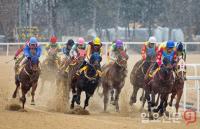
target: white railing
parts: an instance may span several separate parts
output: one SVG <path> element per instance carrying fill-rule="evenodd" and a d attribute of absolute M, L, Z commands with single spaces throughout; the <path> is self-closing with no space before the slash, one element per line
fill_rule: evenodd
<path fill-rule="evenodd" d="M 6 53 L 7 57 L 9 54 L 9 50 L 10 46 L 12 46 L 16 45 L 17 46 L 25 44 L 23 43 L 0 43 L 0 46 L 6 46 L 6 50 L 7 48 Z M 200 45 L 200 42 L 183 42 L 183 44 L 185 45 L 185 49 L 187 52 L 187 46 L 190 45 Z M 125 45 L 140 45 L 144 44 L 144 42 L 124 42 Z M 105 45 L 105 53 L 107 53 L 108 47 L 109 44 L 110 46 L 111 42 L 103 42 L 103 45 Z M 43 45 L 48 44 L 48 42 L 39 42 L 39 44 Z M 57 42 L 60 44 L 64 44 L 67 42 Z"/>
<path fill-rule="evenodd" d="M 198 74 L 198 67 L 200 67 L 200 64 L 186 64 L 188 68 L 189 67 L 190 67 L 194 69 L 194 75 L 192 76 L 187 76 L 186 79 L 187 77 L 187 81 L 185 81 L 184 85 L 183 98 L 183 106 L 185 111 L 186 109 L 187 95 L 187 91 L 190 90 L 195 90 L 197 95 L 197 101 L 196 99 L 197 108 L 196 106 L 198 114 L 200 111 L 200 86 L 199 82 L 200 80 L 200 76 Z M 194 81 L 195 85 L 194 83 L 194 86 L 190 87 L 187 83 L 187 82 L 188 81 Z"/>

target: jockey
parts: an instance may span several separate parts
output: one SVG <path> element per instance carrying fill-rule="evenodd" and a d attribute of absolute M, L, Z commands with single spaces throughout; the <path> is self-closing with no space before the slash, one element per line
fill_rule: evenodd
<path fill-rule="evenodd" d="M 102 56 L 102 45 L 101 41 L 99 37 L 95 37 L 97 38 L 94 38 L 94 40 L 88 43 L 88 46 L 86 50 L 86 57 L 84 61 L 80 67 L 80 69 L 84 67 L 87 63 L 88 62 L 90 62 L 91 55 L 95 53 L 97 53 L 101 58 Z M 99 66 L 99 71 L 101 68 L 101 66 Z"/>
<path fill-rule="evenodd" d="M 50 39 L 50 43 L 46 46 L 47 55 L 50 55 L 52 51 L 53 52 L 55 53 L 55 56 L 57 56 L 57 54 L 60 50 L 60 48 L 58 44 L 57 43 L 57 37 L 56 36 L 52 36 Z"/>
<path fill-rule="evenodd" d="M 72 46 L 72 47 L 69 54 L 72 59 L 78 59 L 80 57 L 85 57 L 86 55 L 86 46 L 84 38 L 80 37 L 78 40 L 78 42 Z"/>
<path fill-rule="evenodd" d="M 26 45 L 24 45 L 17 50 L 14 57 L 15 63 L 15 73 L 18 74 L 19 73 L 20 65 L 25 56 L 24 55 L 23 51 L 25 47 L 28 43 L 27 41 L 25 44 Z"/>
<path fill-rule="evenodd" d="M 27 41 L 25 44 L 26 45 L 24 45 L 17 50 L 14 56 L 14 60 L 16 60 L 15 65 L 19 65 L 20 63 L 24 58 L 24 56 L 23 51 L 25 47 L 28 43 Z"/>
<path fill-rule="evenodd" d="M 70 52 L 72 48 L 73 45 L 75 44 L 73 40 L 71 39 L 69 39 L 66 44 L 66 47 L 63 48 L 62 51 L 65 56 L 65 57 L 62 62 L 60 66 L 60 68 L 61 70 L 65 68 L 67 63 L 68 63 L 68 59 L 70 59 Z"/>
<path fill-rule="evenodd" d="M 117 57 L 120 53 L 120 51 L 125 51 L 125 48 L 122 41 L 120 40 L 115 40 L 112 44 L 109 51 L 108 55 L 109 59 L 109 62 L 113 62 L 112 63 L 116 61 L 117 59 Z"/>
<path fill-rule="evenodd" d="M 86 51 L 87 55 L 86 53 L 86 59 L 89 60 L 91 55 L 94 53 L 98 53 L 102 58 L 102 45 L 101 41 L 99 37 L 95 37 L 97 38 L 94 38 L 94 40 L 88 43 L 88 46 Z"/>
<path fill-rule="evenodd" d="M 161 45 L 157 54 L 157 55 L 156 59 L 157 58 L 156 62 L 151 69 L 149 73 L 149 77 L 152 77 L 154 72 L 154 70 L 155 70 L 162 65 L 163 62 L 162 61 L 163 58 L 168 58 L 170 62 L 174 67 L 176 63 L 176 50 L 174 41 L 170 41 L 170 40 L 165 44 L 161 44 Z"/>
<path fill-rule="evenodd" d="M 181 57 L 185 60 L 183 61 L 186 61 L 186 52 L 184 48 L 183 49 L 183 45 L 182 42 L 179 42 L 176 44 L 177 56 L 183 56 Z"/>
<path fill-rule="evenodd" d="M 157 56 L 156 55 L 156 54 L 158 50 L 158 47 L 156 43 L 157 43 L 157 41 L 155 37 L 150 37 L 148 41 L 146 42 L 145 43 L 142 48 L 141 51 L 143 61 L 150 60 L 150 62 L 152 58 Z"/>
<path fill-rule="evenodd" d="M 71 39 L 69 39 L 66 44 L 66 47 L 63 48 L 62 51 L 65 56 L 69 57 L 70 50 L 71 50 L 73 45 L 75 44 L 73 40 Z"/>
<path fill-rule="evenodd" d="M 96 60 L 97 61 L 100 63 L 102 61 L 102 57 L 97 53 L 95 53 L 91 55 L 89 62 L 90 65 L 96 65 L 94 64 Z M 77 71 L 76 75 L 80 75 L 81 74 L 85 71 L 87 71 L 88 67 L 88 65 L 85 65 L 85 66 L 81 68 Z M 99 77 L 101 76 L 101 72 L 98 67 L 96 70 L 97 71 L 96 76 L 100 76 Z"/>
<path fill-rule="evenodd" d="M 41 55 L 42 51 L 41 47 L 38 45 L 38 42 L 36 38 L 35 37 L 31 37 L 29 42 L 30 43 L 26 45 L 24 49 L 24 55 L 27 59 L 31 59 L 33 57 L 37 57 L 38 59 Z M 26 59 L 24 63 L 26 63 L 27 60 Z"/>

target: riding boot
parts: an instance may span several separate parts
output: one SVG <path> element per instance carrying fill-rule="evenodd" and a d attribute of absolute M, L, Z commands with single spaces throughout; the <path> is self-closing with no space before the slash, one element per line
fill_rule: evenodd
<path fill-rule="evenodd" d="M 84 67 L 84 66 L 88 63 L 84 60 L 82 64 L 80 65 L 79 70 Z"/>
<path fill-rule="evenodd" d="M 156 63 L 155 62 L 153 66 L 152 66 L 148 75 L 151 79 L 153 75 L 153 73 L 158 67 L 158 64 Z"/>

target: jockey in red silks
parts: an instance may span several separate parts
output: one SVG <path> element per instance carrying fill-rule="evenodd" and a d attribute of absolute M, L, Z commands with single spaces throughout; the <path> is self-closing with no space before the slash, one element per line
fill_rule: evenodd
<path fill-rule="evenodd" d="M 14 56 L 15 64 L 15 73 L 18 73 L 19 72 L 19 68 L 20 64 L 24 58 L 25 57 L 23 51 L 25 47 L 29 42 L 28 40 L 25 44 L 26 45 L 24 45 L 17 50 Z"/>
<path fill-rule="evenodd" d="M 170 41 L 172 40 L 169 41 L 166 43 L 160 45 L 159 47 L 159 51 L 158 51 L 156 59 L 156 64 L 155 62 L 149 73 L 149 77 L 152 77 L 155 70 L 162 65 L 163 61 L 162 63 L 163 58 L 167 58 L 173 66 L 176 66 L 176 59 L 177 61 L 176 57 L 177 57 L 175 45 L 174 41 Z"/>
<path fill-rule="evenodd" d="M 156 45 L 157 41 L 155 37 L 150 37 L 148 41 L 146 42 L 145 43 L 142 48 L 141 51 L 141 53 L 143 61 L 152 61 L 156 56 L 156 54 L 158 50 L 158 46 L 157 43 Z"/>

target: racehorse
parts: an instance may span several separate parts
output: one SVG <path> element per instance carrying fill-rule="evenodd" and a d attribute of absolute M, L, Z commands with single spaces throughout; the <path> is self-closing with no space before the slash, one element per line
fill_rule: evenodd
<path fill-rule="evenodd" d="M 142 88 L 142 90 L 145 84 L 143 80 L 144 80 L 146 73 L 149 68 L 154 61 L 155 59 L 154 57 L 150 57 L 144 61 L 142 59 L 137 62 L 134 66 L 131 72 L 130 77 L 130 81 L 133 86 L 133 90 L 132 95 L 131 95 L 129 104 L 132 105 L 134 103 L 136 103 L 137 93 L 140 88 Z M 142 101 L 144 97 L 144 89 L 140 98 L 140 101 Z"/>
<path fill-rule="evenodd" d="M 169 106 L 172 106 L 173 100 L 176 95 L 177 95 L 175 107 L 176 107 L 176 113 L 178 113 L 179 105 L 180 100 L 183 92 L 184 85 L 184 81 L 186 77 L 186 66 L 185 62 L 181 56 L 178 58 L 176 71 L 175 74 L 176 72 L 176 77 L 174 86 L 172 90 L 171 101 L 170 99 Z"/>
<path fill-rule="evenodd" d="M 120 93 L 122 88 L 123 88 L 125 83 L 125 79 L 127 75 L 127 66 L 128 54 L 127 56 L 126 51 L 121 51 L 119 55 L 117 57 L 116 61 L 107 65 L 106 64 L 103 68 L 102 66 L 102 78 L 101 80 L 103 89 L 104 101 L 104 111 L 108 110 L 107 109 L 107 107 L 109 91 L 114 89 L 115 91 L 115 97 L 113 97 L 113 103 L 116 107 L 116 111 L 118 112 L 119 110 L 119 106 L 118 102 Z M 113 93 L 114 95 L 114 90 Z"/>
<path fill-rule="evenodd" d="M 31 87 L 32 89 L 32 93 L 31 91 L 32 98 L 31 102 L 33 106 L 34 104 L 34 99 L 35 91 L 37 87 L 37 83 L 39 78 L 40 72 L 39 65 L 39 61 L 38 57 L 33 57 L 30 59 L 28 59 L 25 65 L 20 72 L 18 76 L 17 74 L 15 77 L 15 80 L 16 88 L 13 94 L 13 98 L 16 98 L 17 93 L 18 89 L 20 86 L 21 84 L 22 97 L 20 99 L 22 103 L 22 107 L 24 110 L 24 106 L 26 101 L 26 94 L 30 89 Z"/>
<path fill-rule="evenodd" d="M 144 88 L 145 92 L 145 99 L 147 100 L 148 104 L 148 112 L 150 113 L 150 117 L 152 117 L 151 111 L 152 101 L 151 97 L 149 96 L 152 94 L 160 94 L 160 103 L 158 107 L 153 111 L 156 112 L 160 111 L 160 115 L 162 115 L 165 111 L 165 109 L 167 106 L 168 95 L 171 93 L 174 85 L 175 79 L 173 73 L 173 68 L 170 62 L 167 58 L 164 58 L 163 60 L 163 64 L 161 65 L 160 70 L 158 70 L 153 78 L 146 84 Z"/>
<path fill-rule="evenodd" d="M 70 108 L 73 109 L 74 107 L 74 103 L 76 102 L 79 106 L 80 104 L 80 100 L 81 92 L 84 91 L 86 96 L 84 104 L 84 109 L 89 105 L 89 101 L 90 97 L 94 94 L 94 92 L 97 87 L 98 86 L 101 74 L 99 70 L 97 69 L 100 67 L 100 63 L 102 59 L 101 58 L 99 54 L 98 55 L 96 59 L 95 59 L 93 64 L 87 63 L 85 67 L 83 68 L 84 70 L 78 75 L 73 77 L 72 80 L 71 86 L 72 90 L 73 97 L 71 101 L 71 104 Z M 92 54 L 91 58 L 93 56 Z"/>

